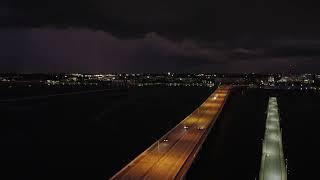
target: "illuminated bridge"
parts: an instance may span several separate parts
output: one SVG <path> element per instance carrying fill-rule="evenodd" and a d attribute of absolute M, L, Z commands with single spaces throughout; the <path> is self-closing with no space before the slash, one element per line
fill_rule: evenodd
<path fill-rule="evenodd" d="M 207 100 L 188 116 L 156 142 L 143 152 L 110 179 L 157 179 L 161 180 L 168 179 L 182 179 L 191 165 L 206 138 L 214 124 L 226 101 L 229 95 L 231 87 L 229 86 L 220 86 L 213 94 L 209 96 Z"/>
<path fill-rule="evenodd" d="M 259 176 L 259 180 L 286 180 L 287 178 L 286 169 L 285 165 L 282 144 L 282 137 L 280 127 L 279 119 L 279 115 L 277 101 L 276 97 L 270 97 L 269 100 L 268 111 L 266 123 L 265 136 L 263 143 L 263 152 L 261 162 L 260 172 Z"/>

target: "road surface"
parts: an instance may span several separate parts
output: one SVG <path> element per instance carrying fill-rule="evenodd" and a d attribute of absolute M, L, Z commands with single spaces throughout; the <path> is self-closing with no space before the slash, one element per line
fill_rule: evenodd
<path fill-rule="evenodd" d="M 157 179 L 161 180 L 170 179 L 179 179 L 183 178 L 193 161 L 201 147 L 206 137 L 210 131 L 222 108 L 230 92 L 231 86 L 220 86 L 214 93 L 209 96 L 207 100 L 188 116 L 161 138 L 112 177 L 111 179 Z"/>
<path fill-rule="evenodd" d="M 268 111 L 266 123 L 265 136 L 263 143 L 263 151 L 260 170 L 259 179 L 262 180 L 285 180 L 287 179 L 283 153 L 282 142 L 282 137 L 280 128 L 279 115 L 277 101 L 276 97 L 270 97 L 269 100 Z"/>

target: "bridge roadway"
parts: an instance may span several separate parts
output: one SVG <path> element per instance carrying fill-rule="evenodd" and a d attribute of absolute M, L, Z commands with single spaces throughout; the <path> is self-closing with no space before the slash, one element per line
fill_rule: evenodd
<path fill-rule="evenodd" d="M 277 101 L 276 97 L 270 97 L 269 100 L 268 110 L 266 123 L 265 136 L 263 143 L 263 151 L 259 176 L 259 180 L 286 180 L 287 178 L 286 170 L 283 153 L 282 142 L 282 137 L 280 128 L 279 115 Z"/>
<path fill-rule="evenodd" d="M 210 95 L 207 100 L 188 116 L 156 142 L 147 149 L 112 177 L 113 180 L 118 179 L 157 179 L 161 180 L 170 179 L 182 179 L 191 165 L 206 138 L 223 107 L 229 95 L 231 87 L 229 86 L 221 86 Z"/>

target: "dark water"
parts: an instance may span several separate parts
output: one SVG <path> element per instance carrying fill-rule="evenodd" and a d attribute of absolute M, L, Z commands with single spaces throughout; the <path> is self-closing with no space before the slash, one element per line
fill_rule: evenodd
<path fill-rule="evenodd" d="M 0 163 L 4 166 L 1 179 L 54 179 L 107 179 L 154 142 L 154 138 L 158 138 L 174 126 L 206 99 L 213 89 L 203 88 L 137 88 L 123 91 L 101 92 L 46 98 L 24 101 L 16 101 L 8 103 L 0 102 L 0 125 L 2 129 L 0 133 Z M 288 160 L 288 179 L 316 179 L 319 147 L 318 112 L 320 112 L 320 93 L 315 93 L 299 91 L 269 91 L 254 89 L 235 89 L 229 99 L 196 160 L 187 175 L 187 179 L 236 179 L 253 180 L 259 174 L 262 143 L 261 143 L 264 133 L 267 105 L 269 96 L 277 96 L 279 104 L 285 156 Z"/>
<path fill-rule="evenodd" d="M 199 155 L 187 175 L 187 179 L 215 179 L 232 180 L 236 179 L 251 180 L 258 176 L 260 165 L 262 147 L 261 140 L 264 136 L 265 120 L 266 116 L 265 112 L 266 110 L 268 97 L 262 91 L 256 90 L 235 89 L 229 98 L 224 108 L 201 150 Z"/>
<path fill-rule="evenodd" d="M 282 131 L 285 158 L 287 159 L 288 179 L 318 179 L 318 167 L 320 147 L 319 134 L 320 93 L 309 91 L 296 91 L 262 90 L 245 90 L 243 94 L 238 90 L 233 92 L 221 115 L 205 143 L 197 159 L 187 175 L 187 179 L 244 179 L 253 179 L 258 176 L 260 167 L 261 150 L 262 146 L 260 138 L 263 138 L 264 128 L 265 124 L 267 103 L 270 96 L 276 96 L 278 100 L 280 115 L 280 120 Z"/>
<path fill-rule="evenodd" d="M 1 162 L 5 167 L 6 175 L 15 179 L 22 177 L 26 179 L 107 179 L 120 169 L 155 141 L 153 138 L 159 138 L 191 112 L 206 99 L 213 90 L 208 88 L 138 88 L 119 92 L 104 92 L 62 96 L 24 101 L 17 101 L 9 103 L 0 103 L 1 125 L 4 129 L 1 133 L 0 139 L 1 145 Z"/>
<path fill-rule="evenodd" d="M 320 159 L 319 156 L 320 149 L 319 130 L 320 125 L 319 121 L 320 103 L 320 92 L 315 93 L 302 91 L 294 91 L 288 92 L 281 92 L 278 101 L 281 115 L 284 144 L 286 158 L 288 159 L 288 179 L 318 179 L 319 167 L 318 163 Z"/>

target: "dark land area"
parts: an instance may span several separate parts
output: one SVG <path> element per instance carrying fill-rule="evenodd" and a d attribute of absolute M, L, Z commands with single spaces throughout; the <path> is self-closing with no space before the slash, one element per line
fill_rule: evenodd
<path fill-rule="evenodd" d="M 93 83 L 85 85 L 85 84 L 63 85 L 58 85 L 50 86 L 43 83 L 35 82 L 33 83 L 29 81 L 24 81 L 26 82 L 12 83 L 6 83 L 0 82 L 0 102 L 2 102 L 6 100 L 10 100 L 22 98 L 27 98 L 39 96 L 44 96 L 58 94 L 59 94 L 88 91 L 102 90 L 111 89 L 123 89 L 123 87 L 119 86 L 112 86 L 109 84 L 97 83 Z"/>

